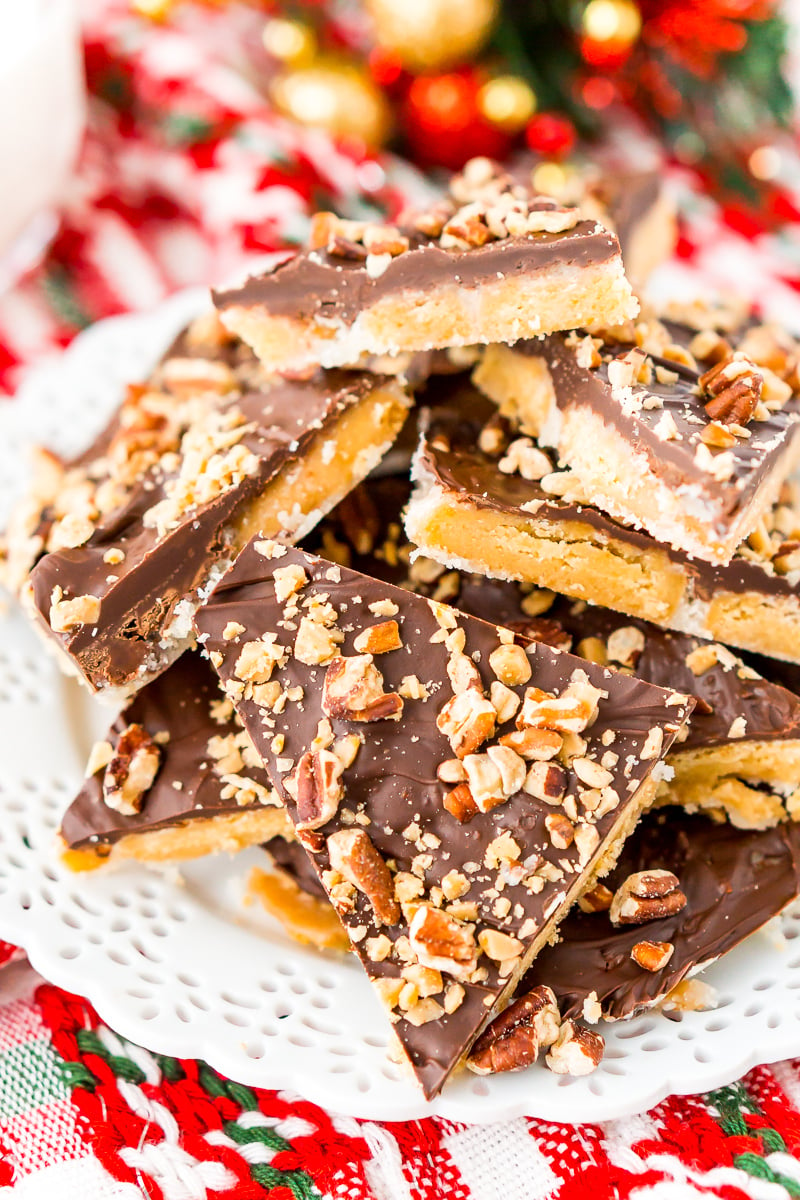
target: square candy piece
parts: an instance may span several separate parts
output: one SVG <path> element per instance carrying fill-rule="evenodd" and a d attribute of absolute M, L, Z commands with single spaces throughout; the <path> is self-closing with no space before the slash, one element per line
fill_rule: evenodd
<path fill-rule="evenodd" d="M 590 336 L 574 334 L 524 342 L 513 347 L 491 346 L 474 373 L 475 382 L 523 432 L 557 449 L 561 465 L 570 469 L 574 495 L 633 527 L 645 530 L 661 543 L 713 563 L 725 565 L 776 499 L 781 485 L 800 460 L 800 409 L 797 398 L 797 346 L 783 334 L 762 325 L 720 332 L 712 327 L 697 331 L 685 324 L 652 320 Z M 724 319 L 721 313 L 708 312 L 709 323 Z"/>
<path fill-rule="evenodd" d="M 571 471 L 553 471 L 552 456 L 527 437 L 517 437 L 508 420 L 463 379 L 438 382 L 425 394 L 437 402 L 426 417 L 412 471 L 416 486 L 405 516 L 406 533 L 423 554 L 445 565 L 493 577 L 527 582 L 678 630 L 786 660 L 800 662 L 800 497 L 796 483 L 784 483 L 777 499 L 727 565 L 715 565 L 663 545 L 648 534 L 625 525 L 574 495 Z"/>
<path fill-rule="evenodd" d="M 12 521 L 7 537 L 10 573 L 22 578 L 22 598 L 66 666 L 93 690 L 117 690 L 124 699 L 170 664 L 191 640 L 191 615 L 209 588 L 257 528 L 290 540 L 301 536 L 382 458 L 403 423 L 410 401 L 396 381 L 358 373 L 320 372 L 310 380 L 269 380 L 250 352 L 226 332 L 212 314 L 195 322 L 170 350 L 146 385 L 130 388 L 121 409 L 90 453 L 71 465 L 49 460 L 47 480 Z"/>
<path fill-rule="evenodd" d="M 219 851 L 231 852 L 276 835 L 291 836 L 291 828 L 281 802 L 229 700 L 220 692 L 219 681 L 205 658 L 187 652 L 161 676 L 143 688 L 115 720 L 105 739 L 93 747 L 87 769 L 87 778 L 63 817 L 60 832 L 64 862 L 77 871 L 129 859 L 162 862 L 181 860 Z"/>
<path fill-rule="evenodd" d="M 278 371 L 307 369 L 310 365 L 337 366 L 358 363 L 364 356 L 387 355 L 517 339 L 597 321 L 616 323 L 634 315 L 638 309 L 623 271 L 617 238 L 593 219 L 584 219 L 577 208 L 566 208 L 518 183 L 485 159 L 475 159 L 451 182 L 449 196 L 424 211 L 402 217 L 395 226 L 341 220 L 328 213 L 317 214 L 313 222 L 309 247 L 263 276 L 251 278 L 241 287 L 215 293 L 214 300 L 225 324 L 251 345 L 265 366 Z"/>
<path fill-rule="evenodd" d="M 426 1095 L 434 1095 L 578 895 L 610 867 L 662 775 L 660 761 L 683 726 L 694 703 L 687 698 L 535 643 L 523 649 L 511 632 L 316 557 L 254 538 L 196 616 L 197 632 L 282 796 L 298 833 L 387 1011 Z"/>

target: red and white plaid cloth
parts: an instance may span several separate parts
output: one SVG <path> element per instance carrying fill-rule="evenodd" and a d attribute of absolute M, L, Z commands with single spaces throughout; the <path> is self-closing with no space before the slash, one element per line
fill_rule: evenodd
<path fill-rule="evenodd" d="M 307 1200 L 315 1196 L 372 1200 L 530 1200 L 623 1197 L 676 1200 L 697 1196 L 765 1200 L 800 1197 L 800 1060 L 754 1070 L 741 1081 L 705 1097 L 672 1098 L 637 1118 L 575 1127 L 524 1119 L 485 1127 L 435 1120 L 391 1124 L 334 1117 L 294 1095 L 237 1086 L 200 1063 L 164 1058 L 127 1043 L 104 1025 L 84 1001 L 41 981 L 14 948 L 0 942 L 0 1108 L 0 1196 L 26 1200 Z M 180 28 L 147 24 L 130 15 L 123 0 L 93 3 L 85 28 L 87 71 L 91 97 L 89 133 L 56 239 L 43 263 L 15 290 L 0 297 L 0 384 L 12 391 L 26 368 L 65 344 L 86 324 L 113 313 L 151 307 L 179 287 L 222 280 L 265 253 L 302 238 L 310 210 L 323 204 L 353 211 L 397 207 L 412 172 L 401 164 L 355 156 L 317 133 L 300 132 L 269 111 L 258 91 L 230 64 L 235 41 L 225 20 L 252 22 L 252 15 L 197 12 Z M 719 209 L 684 171 L 672 173 L 685 216 L 678 255 L 668 274 L 687 295 L 700 287 L 740 292 L 800 328 L 800 187 L 781 230 L 767 234 L 739 211 Z"/>

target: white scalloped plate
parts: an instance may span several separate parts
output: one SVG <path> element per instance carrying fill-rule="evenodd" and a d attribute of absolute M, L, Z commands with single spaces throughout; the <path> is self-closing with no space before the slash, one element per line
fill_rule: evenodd
<path fill-rule="evenodd" d="M 465 1073 L 427 1105 L 406 1073 L 389 1060 L 387 1022 L 358 966 L 300 948 L 254 907 L 244 906 L 246 876 L 261 852 L 209 859 L 161 872 L 136 866 L 75 876 L 63 869 L 53 850 L 60 813 L 79 784 L 89 745 L 109 724 L 109 713 L 59 673 L 17 611 L 0 616 L 0 935 L 25 947 L 34 966 L 51 981 L 87 996 L 105 1020 L 127 1038 L 160 1052 L 204 1059 L 233 1079 L 255 1085 L 292 1088 L 333 1111 L 377 1119 L 402 1120 L 437 1114 L 456 1120 L 488 1122 L 526 1114 L 558 1121 L 599 1121 L 645 1109 L 672 1092 L 698 1092 L 729 1082 L 755 1064 L 800 1054 L 800 913 L 782 918 L 785 941 L 762 932 L 705 973 L 720 995 L 715 1011 L 687 1014 L 677 1023 L 655 1014 L 605 1027 L 606 1059 L 590 1078 L 571 1079 L 537 1068 L 516 1075 L 478 1078 Z M 82 334 L 66 354 L 31 375 L 18 402 L 0 408 L 0 520 L 25 476 L 24 450 L 35 439 L 69 451 L 84 445 L 117 401 L 123 382 L 142 376 L 185 319 L 205 301 L 201 292 L 177 296 L 152 314 L 113 318 Z"/>

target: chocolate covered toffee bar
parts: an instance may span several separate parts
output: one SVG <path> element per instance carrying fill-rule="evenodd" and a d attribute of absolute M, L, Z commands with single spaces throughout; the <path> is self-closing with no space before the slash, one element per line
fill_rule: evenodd
<path fill-rule="evenodd" d="M 574 899 L 611 866 L 621 843 L 652 796 L 664 769 L 660 761 L 686 722 L 692 700 L 535 643 L 523 649 L 511 632 L 311 555 L 257 537 L 248 545 L 194 619 L 200 636 L 276 785 L 360 959 L 395 1023 L 395 1030 L 428 1097 L 438 1091 L 479 1030 L 553 932 Z"/>
<path fill-rule="evenodd" d="M 410 490 L 407 480 L 386 478 L 357 489 L 316 528 L 305 544 L 347 565 L 426 596 L 437 597 L 478 618 L 511 628 L 518 637 L 539 640 L 616 669 L 630 671 L 648 682 L 693 695 L 697 701 L 685 741 L 675 744 L 666 759 L 671 775 L 659 785 L 658 802 L 706 810 L 743 828 L 765 828 L 783 820 L 800 818 L 800 698 L 795 694 L 800 684 L 774 677 L 775 662 L 762 658 L 756 671 L 724 646 L 672 631 L 595 606 L 515 583 L 443 568 L 433 560 L 414 556 L 414 547 L 403 535 L 399 517 Z"/>
<path fill-rule="evenodd" d="M 200 856 L 217 851 L 233 851 L 280 834 L 292 836 L 286 813 L 230 702 L 220 691 L 218 680 L 205 659 L 190 651 L 141 691 L 113 723 L 106 738 L 92 748 L 84 784 L 63 817 L 60 833 L 65 863 L 75 870 L 91 869 L 105 863 L 128 859 L 164 862 Z"/>
<path fill-rule="evenodd" d="M 572 334 L 489 348 L 473 375 L 476 383 L 521 430 L 558 449 L 561 466 L 568 467 L 572 493 L 629 525 L 646 531 L 662 543 L 714 563 L 725 564 L 776 499 L 783 481 L 800 459 L 800 427 L 797 397 L 798 348 L 792 339 L 768 326 L 752 326 L 718 332 L 713 323 L 723 318 L 719 311 L 707 310 L 708 328 L 696 330 L 686 325 L 650 320 L 591 336 Z"/>
<path fill-rule="evenodd" d="M 477 391 L 463 382 L 437 382 L 437 396 L 448 396 L 453 403 L 432 408 L 412 469 L 416 485 L 406 516 L 406 532 L 424 554 L 447 565 L 492 576 L 525 581 L 699 636 L 775 657 L 800 662 L 800 498 L 795 484 L 784 484 L 777 500 L 727 566 L 716 566 L 661 545 L 650 536 L 614 521 L 596 508 L 569 496 L 569 473 L 554 471 L 550 457 L 529 439 L 517 437 Z"/>
<path fill-rule="evenodd" d="M 251 345 L 262 362 L 273 370 L 303 370 L 313 364 L 332 366 L 357 363 L 364 355 L 384 355 L 516 339 L 596 321 L 620 322 L 636 314 L 638 307 L 623 273 L 617 238 L 593 220 L 582 219 L 579 211 L 533 193 L 486 159 L 474 159 L 451 182 L 449 195 L 429 209 L 402 217 L 396 226 L 342 220 L 329 213 L 316 214 L 308 248 L 263 276 L 252 278 L 241 287 L 215 293 L 214 300 L 225 324 Z"/>
<path fill-rule="evenodd" d="M 22 597 L 53 644 L 65 653 L 62 660 L 94 690 L 117 689 L 125 696 L 162 670 L 191 642 L 191 614 L 224 568 L 256 528 L 291 539 L 300 537 L 379 461 L 401 426 L 410 401 L 396 381 L 355 373 L 321 372 L 307 380 L 269 381 L 249 351 L 225 332 L 213 316 L 198 319 L 179 339 L 144 386 L 133 387 L 93 453 L 58 471 L 51 460 L 47 491 L 9 530 L 9 563 L 37 560 L 22 586 Z"/>
<path fill-rule="evenodd" d="M 674 1007 L 680 1009 L 686 980 L 761 928 L 800 893 L 800 826 L 788 825 L 764 832 L 744 832 L 672 809 L 646 815 L 624 847 L 612 875 L 572 910 L 560 927 L 561 941 L 544 949 L 522 981 L 515 1001 L 475 1044 L 469 1065 L 481 1072 L 520 1069 L 537 1058 L 529 1039 L 532 1029 L 530 996 L 534 989 L 551 989 L 563 1019 L 623 1019 L 664 1000 L 669 1011 L 675 988 Z M 650 880 L 650 891 L 663 894 L 636 901 Z"/>

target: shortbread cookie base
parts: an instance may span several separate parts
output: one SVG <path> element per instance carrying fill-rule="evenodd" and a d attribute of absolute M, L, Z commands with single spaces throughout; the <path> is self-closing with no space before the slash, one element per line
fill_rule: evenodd
<path fill-rule="evenodd" d="M 91 644 L 84 650 L 70 655 L 34 603 L 30 583 L 22 592 L 23 605 L 49 643 L 55 643 L 59 664 L 94 692 L 100 692 L 116 703 L 124 703 L 152 679 L 164 672 L 193 641 L 190 628 L 193 616 L 236 553 L 256 531 L 291 541 L 299 540 L 380 462 L 402 427 L 410 406 L 410 399 L 394 381 L 376 387 L 342 413 L 335 423 L 319 432 L 301 458 L 289 462 L 229 526 L 223 556 L 214 561 L 193 595 L 180 598 L 168 621 L 149 643 L 136 675 L 121 679 L 109 679 L 101 657 L 103 647 Z"/>
<path fill-rule="evenodd" d="M 659 786 L 657 804 L 677 804 L 691 811 L 705 810 L 723 814 L 730 823 L 741 829 L 767 829 L 785 820 L 800 818 L 800 794 L 793 804 L 791 796 L 792 788 L 800 793 L 797 782 L 800 777 L 800 741 L 787 739 L 764 741 L 733 740 L 721 746 L 673 751 L 668 760 L 675 777 Z M 775 791 L 757 787 L 760 783 L 773 786 Z"/>
<path fill-rule="evenodd" d="M 269 370 L 303 370 L 313 365 L 336 366 L 356 363 L 365 355 L 384 355 L 494 342 L 511 342 L 541 333 L 573 328 L 594 320 L 613 325 L 636 315 L 638 310 L 618 256 L 590 266 L 550 265 L 521 278 L 507 276 L 468 288 L 451 281 L 423 292 L 409 290 L 387 296 L 363 309 L 351 323 L 340 319 L 300 318 L 271 313 L 264 304 L 232 304 L 220 310 L 222 323 L 248 343 Z"/>
<path fill-rule="evenodd" d="M 240 813 L 224 814 L 210 818 L 196 818 L 175 826 L 125 835 L 112 844 L 98 842 L 95 846 L 71 849 L 60 839 L 61 860 L 72 870 L 79 872 L 133 860 L 152 863 L 174 862 L 222 852 L 233 853 L 277 836 L 294 838 L 294 829 L 282 807 L 260 807 L 244 810 Z"/>
<path fill-rule="evenodd" d="M 449 493 L 417 471 L 418 485 L 406 512 L 405 531 L 422 553 L 450 567 L 497 578 L 527 582 L 687 633 L 792 662 L 800 662 L 800 601 L 797 596 L 719 589 L 710 601 L 693 596 L 693 575 L 654 542 L 651 548 L 626 542 L 576 520 L 553 521 L 532 515 L 485 508 Z"/>

